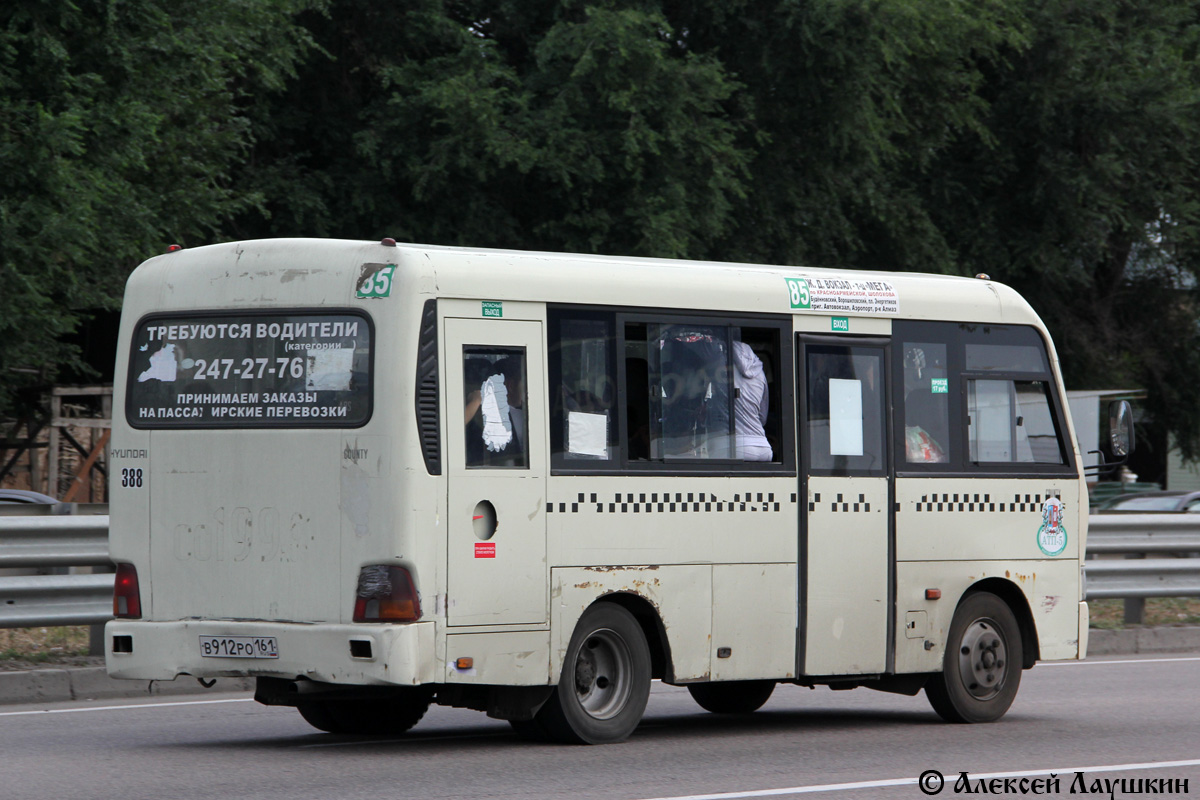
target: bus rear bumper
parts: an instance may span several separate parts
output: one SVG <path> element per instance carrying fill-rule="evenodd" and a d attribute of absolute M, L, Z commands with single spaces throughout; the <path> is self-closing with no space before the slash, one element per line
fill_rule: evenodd
<path fill-rule="evenodd" d="M 203 678 L 228 677 L 272 677 L 363 685 L 417 685 L 434 682 L 439 676 L 435 661 L 435 627 L 433 622 L 382 625 L 310 624 L 249 621 L 188 620 L 160 622 L 122 619 L 108 622 L 105 628 L 105 655 L 108 674 L 116 679 L 171 680 L 181 675 Z M 258 652 L 257 656 L 232 657 L 201 654 L 204 641 L 210 650 L 221 644 Z"/>

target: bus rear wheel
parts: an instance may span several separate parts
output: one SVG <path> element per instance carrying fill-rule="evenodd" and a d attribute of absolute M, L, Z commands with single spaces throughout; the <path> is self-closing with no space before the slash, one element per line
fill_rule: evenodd
<path fill-rule="evenodd" d="M 725 714 L 747 714 L 756 711 L 770 698 L 776 685 L 774 681 L 765 680 L 741 681 L 719 682 L 689 685 L 688 689 L 694 700 L 704 709 L 712 713 Z"/>
<path fill-rule="evenodd" d="M 549 739 L 568 743 L 595 744 L 619 742 L 627 738 L 640 722 L 648 700 L 651 678 L 651 663 L 649 650 L 643 630 L 630 612 L 612 603 L 600 603 L 588 609 L 580 619 L 568 647 L 559 684 L 536 718 L 536 729 L 544 730 Z"/>
<path fill-rule="evenodd" d="M 403 733 L 415 726 L 429 708 L 433 695 L 431 690 L 413 687 L 404 689 L 397 696 L 373 700 L 359 700 L 317 699 L 303 701 L 297 705 L 297 709 L 303 718 L 312 726 L 328 733 L 368 735 L 395 735 Z"/>
<path fill-rule="evenodd" d="M 931 677 L 925 688 L 930 705 L 946 721 L 958 723 L 992 722 L 1003 716 L 1011 705 L 1019 687 L 1023 661 L 1023 651 L 1019 627 L 1011 610 L 999 597 L 984 591 L 966 596 L 955 612 L 948 637 L 942 672 Z"/>

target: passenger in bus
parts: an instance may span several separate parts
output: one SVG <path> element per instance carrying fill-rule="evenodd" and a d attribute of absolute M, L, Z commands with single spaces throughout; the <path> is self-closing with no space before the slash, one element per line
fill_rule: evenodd
<path fill-rule="evenodd" d="M 483 438 L 484 424 L 482 414 L 482 389 L 491 371 L 491 364 L 483 359 L 472 358 L 464 361 L 464 377 L 465 405 L 464 412 L 465 424 L 466 466 L 485 466 L 488 460 L 488 450 Z"/>
<path fill-rule="evenodd" d="M 767 386 L 762 362 L 747 343 L 734 340 L 733 347 L 735 400 L 734 409 L 737 457 L 747 461 L 771 461 L 773 457 L 772 449 L 767 439 L 764 426 L 768 416 L 769 406 Z"/>

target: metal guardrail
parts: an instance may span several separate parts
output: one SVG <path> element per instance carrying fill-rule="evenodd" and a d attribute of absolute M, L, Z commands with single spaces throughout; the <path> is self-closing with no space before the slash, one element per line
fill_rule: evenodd
<path fill-rule="evenodd" d="M 18 517 L 0 517 L 0 568 L 96 566 L 111 566 L 108 551 L 108 516 L 58 516 Z"/>
<path fill-rule="evenodd" d="M 114 582 L 115 576 L 110 574 L 79 574 L 0 577 L 0 601 L 4 604 L 0 614 L 0 628 L 102 624 L 112 618 Z"/>
<path fill-rule="evenodd" d="M 1111 513 L 1107 514 L 1094 514 L 1089 517 L 1087 544 L 1087 555 L 1118 553 L 1131 553 L 1200 552 L 1200 514 L 1186 513 L 1160 513 L 1152 514 Z"/>
<path fill-rule="evenodd" d="M 1127 620 L 1140 599 L 1152 597 L 1200 597 L 1200 514 L 1103 514 L 1090 516 L 1085 568 L 1085 599 L 1127 598 Z M 0 569 L 91 567 L 112 568 L 108 555 L 108 516 L 94 513 L 104 509 L 93 506 L 65 507 L 61 504 L 53 507 L 24 507 L 28 515 L 14 516 L 9 506 L 0 515 Z M 51 575 L 0 575 L 0 628 L 64 625 L 95 625 L 111 619 L 114 578 L 113 574 L 59 574 Z M 1173 553 L 1183 557 L 1145 559 L 1133 555 Z M 1128 554 L 1124 559 L 1094 559 L 1091 555 Z"/>
<path fill-rule="evenodd" d="M 1139 624 L 1145 620 L 1145 599 L 1160 597 L 1200 597 L 1200 514 L 1183 512 L 1150 514 L 1116 512 L 1090 515 L 1086 550 L 1088 558 L 1084 564 L 1085 600 L 1124 599 L 1124 623 Z M 1124 558 L 1096 558 L 1096 556 L 1124 554 Z"/>
<path fill-rule="evenodd" d="M 88 514 L 95 508 L 78 509 L 60 504 L 55 506 L 24 506 L 28 515 L 14 516 L 9 505 L 0 516 L 0 568 L 10 573 L 0 576 L 0 628 L 101 624 L 112 618 L 112 600 L 115 578 L 108 552 L 109 516 Z M 105 574 L 11 574 L 32 569 L 62 573 L 77 567 L 102 567 Z"/>

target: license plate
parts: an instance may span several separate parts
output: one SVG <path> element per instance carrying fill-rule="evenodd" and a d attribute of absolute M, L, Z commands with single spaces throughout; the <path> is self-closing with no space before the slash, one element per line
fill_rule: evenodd
<path fill-rule="evenodd" d="M 199 636 L 201 655 L 205 657 L 240 658 L 253 658 L 272 659 L 279 658 L 276 637 L 238 636 Z"/>

